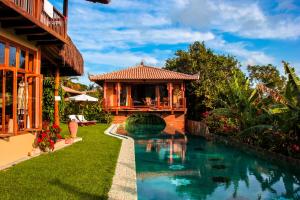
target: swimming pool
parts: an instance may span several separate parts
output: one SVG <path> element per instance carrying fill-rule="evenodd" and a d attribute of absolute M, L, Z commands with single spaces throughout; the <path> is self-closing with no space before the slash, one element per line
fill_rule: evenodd
<path fill-rule="evenodd" d="M 231 199 L 248 200 L 257 199 L 300 199 L 300 176 L 293 173 L 286 169 L 267 162 L 252 155 L 241 152 L 236 149 L 199 138 L 188 138 L 183 136 L 179 137 L 162 135 L 135 138 L 135 147 L 137 178 L 138 200 L 172 200 L 183 199 L 187 200 L 192 199 L 214 200 Z"/>

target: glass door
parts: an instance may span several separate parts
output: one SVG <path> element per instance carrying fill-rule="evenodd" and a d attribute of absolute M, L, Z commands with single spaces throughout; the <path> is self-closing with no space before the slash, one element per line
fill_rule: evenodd
<path fill-rule="evenodd" d="M 9 134 L 13 134 L 14 130 L 14 118 L 13 105 L 14 79 L 14 72 L 9 70 L 0 70 L 0 98 L 0 111 L 1 115 L 0 120 L 0 132 L 2 133 Z"/>
<path fill-rule="evenodd" d="M 41 104 L 40 100 L 42 87 L 41 89 L 41 79 L 42 79 L 40 75 L 32 74 L 26 74 L 25 78 L 26 80 L 26 92 L 27 102 L 26 100 L 27 106 L 27 110 L 25 118 L 25 128 L 33 130 L 34 129 L 39 129 L 40 127 L 40 112 Z"/>

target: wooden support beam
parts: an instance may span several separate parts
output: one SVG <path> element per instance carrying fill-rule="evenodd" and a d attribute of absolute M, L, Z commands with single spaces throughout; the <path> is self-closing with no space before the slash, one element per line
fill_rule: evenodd
<path fill-rule="evenodd" d="M 23 20 L 12 20 L 8 21 L 5 21 L 1 22 L 1 26 L 4 28 L 28 28 L 28 29 L 32 28 L 36 28 L 36 27 L 33 23 Z"/>
<path fill-rule="evenodd" d="M 39 41 L 38 40 L 37 45 L 41 46 L 56 45 L 63 43 L 62 42 L 58 40 L 52 40 L 50 41 Z"/>
<path fill-rule="evenodd" d="M 5 21 L 11 21 L 20 20 L 23 18 L 20 16 L 10 16 L 12 17 L 4 16 L 0 16 L 0 21 L 4 22 Z"/>
<path fill-rule="evenodd" d="M 46 35 L 28 35 L 27 38 L 29 41 L 51 41 L 56 40 L 55 38 L 48 34 L 44 34 Z"/>
<path fill-rule="evenodd" d="M 38 29 L 27 29 L 17 28 L 19 29 L 15 29 L 15 33 L 18 35 L 36 35 L 45 34 L 48 33 L 44 30 L 36 28 Z"/>
<path fill-rule="evenodd" d="M 0 11 L 0 18 L 2 18 L 9 17 L 7 18 L 12 17 L 16 17 L 20 16 L 20 15 L 14 12 L 9 11 L 11 10 L 6 10 L 2 9 Z"/>
<path fill-rule="evenodd" d="M 54 94 L 55 96 L 59 96 L 59 92 L 60 76 L 60 72 L 58 67 L 56 68 L 55 77 L 55 89 Z M 54 105 L 54 122 L 57 126 L 58 125 L 60 124 L 59 115 L 59 101 L 55 100 Z"/>

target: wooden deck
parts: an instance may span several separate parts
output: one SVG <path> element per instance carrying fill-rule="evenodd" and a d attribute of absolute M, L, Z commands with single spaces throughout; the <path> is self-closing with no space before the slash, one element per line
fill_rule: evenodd
<path fill-rule="evenodd" d="M 54 6 L 53 9 L 53 16 L 47 15 L 43 8 L 43 2 L 45 1 L 39 0 L 0 0 L 0 20 L 2 28 L 10 28 L 14 29 L 17 35 L 25 35 L 29 41 L 34 41 L 41 45 L 66 43 L 66 27 L 67 21 L 63 14 L 58 11 Z"/>

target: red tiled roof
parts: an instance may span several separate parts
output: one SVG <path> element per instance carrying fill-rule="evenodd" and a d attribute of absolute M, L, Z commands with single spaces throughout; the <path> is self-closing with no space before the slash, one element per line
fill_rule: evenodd
<path fill-rule="evenodd" d="M 198 80 L 198 75 L 190 75 L 182 73 L 172 71 L 159 68 L 150 66 L 147 66 L 142 64 L 137 66 L 128 68 L 122 70 L 104 74 L 94 75 L 89 76 L 89 79 L 92 81 L 115 80 Z"/>

